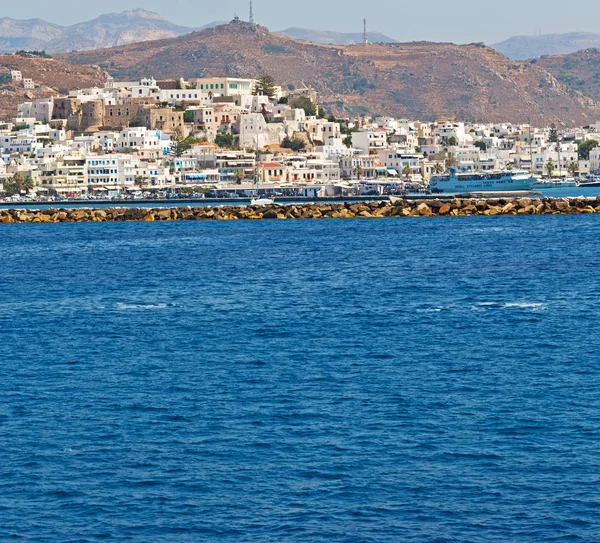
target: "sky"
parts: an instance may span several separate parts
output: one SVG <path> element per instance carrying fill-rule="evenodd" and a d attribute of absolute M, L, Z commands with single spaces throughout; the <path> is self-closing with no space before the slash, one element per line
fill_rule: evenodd
<path fill-rule="evenodd" d="M 362 18 L 367 17 L 369 30 L 377 30 L 400 41 L 426 40 L 431 41 L 451 41 L 457 43 L 483 42 L 493 44 L 515 35 L 532 35 L 541 31 L 545 34 L 578 31 L 600 32 L 600 0 L 579 0 L 573 3 L 562 0 L 492 0 L 484 2 L 472 0 L 429 0 L 425 2 L 402 0 L 379 0 L 373 3 L 356 0 L 303 0 L 296 2 L 276 0 L 254 0 L 255 21 L 273 30 L 282 30 L 291 26 L 345 32 L 362 32 Z M 96 3 L 79 0 L 30 0 L 26 2 L 3 2 L 0 17 L 10 17 L 18 19 L 37 18 L 64 25 L 92 19 L 101 14 L 140 7 L 160 13 L 164 18 L 183 26 L 198 27 L 214 21 L 231 20 L 236 12 L 243 20 L 248 18 L 248 2 L 244 0 L 172 0 L 168 2 L 156 0 L 106 0 Z"/>

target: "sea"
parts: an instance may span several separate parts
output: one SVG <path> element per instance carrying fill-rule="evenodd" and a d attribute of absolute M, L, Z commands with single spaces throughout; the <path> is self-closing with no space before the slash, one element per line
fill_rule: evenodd
<path fill-rule="evenodd" d="M 133 542 L 387 543 L 600 542 L 600 274 L 600 216 L 579 216 L 514 216 L 415 219 L 53 224 L 4 225 L 0 240 L 0 540 L 34 543 Z"/>

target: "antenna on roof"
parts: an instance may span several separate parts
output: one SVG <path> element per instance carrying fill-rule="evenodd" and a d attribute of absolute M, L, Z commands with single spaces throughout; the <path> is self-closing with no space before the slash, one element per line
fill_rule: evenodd
<path fill-rule="evenodd" d="M 370 42 L 368 42 L 367 23 L 367 18 L 363 19 L 363 28 L 364 26 L 363 33 L 363 44 L 366 45 Z"/>
<path fill-rule="evenodd" d="M 253 4 L 252 0 L 250 0 L 249 5 L 249 22 L 252 24 L 254 24 Z"/>

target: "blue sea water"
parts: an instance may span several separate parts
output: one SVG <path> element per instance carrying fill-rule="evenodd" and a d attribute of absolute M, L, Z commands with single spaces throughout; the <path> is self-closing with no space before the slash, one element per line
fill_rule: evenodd
<path fill-rule="evenodd" d="M 0 540 L 36 542 L 370 542 L 600 542 L 600 364 L 597 341 L 600 324 L 600 219 L 596 216 L 526 216 L 441 219 L 4 225 L 0 238 Z"/>

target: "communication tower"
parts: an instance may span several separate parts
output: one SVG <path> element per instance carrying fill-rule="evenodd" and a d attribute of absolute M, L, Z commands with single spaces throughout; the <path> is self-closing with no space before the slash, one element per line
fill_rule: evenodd
<path fill-rule="evenodd" d="M 363 33 L 363 44 L 366 45 L 370 42 L 368 42 L 367 21 L 367 18 L 363 19 L 363 28 L 364 26 Z"/>
<path fill-rule="evenodd" d="M 253 4 L 252 0 L 250 0 L 249 5 L 249 22 L 252 24 L 254 24 Z"/>

